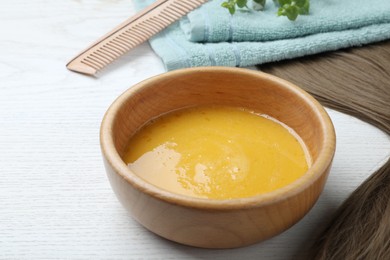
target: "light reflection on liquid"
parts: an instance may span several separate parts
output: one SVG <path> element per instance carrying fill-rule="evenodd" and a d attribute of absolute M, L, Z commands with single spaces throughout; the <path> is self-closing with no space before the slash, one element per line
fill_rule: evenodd
<path fill-rule="evenodd" d="M 271 191 L 289 184 L 304 174 L 310 164 L 307 151 L 299 137 L 292 134 L 291 130 L 275 121 L 241 109 L 225 107 L 198 107 L 171 113 L 160 118 L 140 131 L 131 141 L 125 159 L 131 170 L 146 180 L 159 187 L 181 194 L 198 197 L 220 199 L 247 197 Z"/>

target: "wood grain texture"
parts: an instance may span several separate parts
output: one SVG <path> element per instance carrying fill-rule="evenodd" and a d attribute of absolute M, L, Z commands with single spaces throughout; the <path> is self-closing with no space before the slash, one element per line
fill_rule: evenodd
<path fill-rule="evenodd" d="M 105 111 L 115 98 L 132 85 L 164 71 L 163 65 L 146 44 L 139 46 L 108 67 L 103 77 L 91 78 L 69 72 L 65 68 L 65 63 L 82 48 L 135 12 L 131 0 L 88 0 L 56 1 L 38 0 L 34 1 L 14 0 L 2 2 L 0 10 L 0 125 L 0 259 L 238 259 L 259 259 L 282 260 L 289 259 L 311 239 L 321 223 L 325 222 L 345 197 L 362 182 L 373 169 L 378 167 L 389 157 L 390 139 L 378 130 L 354 118 L 328 110 L 335 125 L 337 140 L 337 150 L 330 176 L 324 191 L 316 205 L 303 220 L 287 231 L 272 239 L 249 247 L 232 250 L 205 250 L 178 245 L 156 236 L 139 225 L 129 216 L 114 196 L 107 179 L 101 157 L 98 138 L 100 122 Z"/>

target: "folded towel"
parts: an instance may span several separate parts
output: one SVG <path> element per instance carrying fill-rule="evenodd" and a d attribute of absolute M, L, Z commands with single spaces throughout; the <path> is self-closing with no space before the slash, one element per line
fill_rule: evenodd
<path fill-rule="evenodd" d="M 260 12 L 252 11 L 237 11 L 233 16 L 224 8 L 219 7 L 224 0 L 214 0 L 207 3 L 190 13 L 181 20 L 181 27 L 190 41 L 203 42 L 246 41 L 266 41 L 299 37 L 312 34 L 361 28 L 361 27 L 375 24 L 390 23 L 390 0 L 311 0 L 310 14 L 299 16 L 295 22 L 291 22 L 285 17 L 277 17 L 277 6 L 270 0 L 267 1 L 264 10 Z"/>
<path fill-rule="evenodd" d="M 179 22 L 172 25 L 151 39 L 150 43 L 153 49 L 162 59 L 167 70 L 171 70 L 188 67 L 205 66 L 238 66 L 242 67 L 304 56 L 348 47 L 357 46 L 390 39 L 390 10 L 390 0 L 377 0 L 365 1 L 371 3 L 364 5 L 365 10 L 357 10 L 361 15 L 338 22 L 343 15 L 354 12 L 356 8 L 360 8 L 364 1 L 356 0 L 345 0 L 341 1 L 327 0 L 311 0 L 311 14 L 307 16 L 300 16 L 296 22 L 289 21 L 284 17 L 275 17 L 275 12 L 269 2 L 267 8 L 272 14 L 275 22 L 271 22 L 266 19 L 257 21 L 261 26 L 262 33 L 258 33 L 256 28 L 246 30 L 246 25 L 253 24 L 250 20 L 253 14 L 266 18 L 268 10 L 263 13 L 246 12 L 248 13 L 238 12 L 232 16 L 219 6 L 222 0 L 212 0 L 182 19 L 181 26 Z M 153 2 L 153 0 L 135 0 L 136 5 L 141 8 Z M 237 20 L 228 24 L 228 28 L 220 26 L 222 19 Z M 195 42 L 193 40 L 205 41 L 206 37 L 210 41 L 227 40 L 223 42 L 213 43 Z M 320 25 L 318 21 L 314 22 L 318 15 L 323 23 L 329 23 L 333 26 Z M 337 15 L 327 10 L 328 6 L 335 11 L 339 11 Z M 196 15 L 196 12 L 208 13 L 207 16 Z M 315 7 L 320 1 L 322 5 L 322 10 Z M 363 11 L 371 14 L 371 16 L 362 15 Z M 253 41 L 256 37 L 263 40 Z M 203 28 L 194 24 L 203 24 Z M 388 13 L 379 11 L 383 9 Z M 351 3 L 347 6 L 345 2 Z"/>

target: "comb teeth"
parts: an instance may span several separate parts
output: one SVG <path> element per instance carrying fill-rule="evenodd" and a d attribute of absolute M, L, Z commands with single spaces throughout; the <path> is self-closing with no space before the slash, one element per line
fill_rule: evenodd
<path fill-rule="evenodd" d="M 159 0 L 136 15 L 127 20 L 73 59 L 67 65 L 67 69 L 89 75 L 93 75 L 121 56 L 159 32 L 178 19 L 207 1 L 208 0 Z"/>

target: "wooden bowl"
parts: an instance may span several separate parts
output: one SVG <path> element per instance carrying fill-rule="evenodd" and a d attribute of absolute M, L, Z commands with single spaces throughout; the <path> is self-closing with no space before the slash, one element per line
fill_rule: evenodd
<path fill-rule="evenodd" d="M 109 181 L 120 202 L 138 222 L 151 231 L 170 240 L 192 246 L 208 248 L 233 248 L 249 245 L 269 238 L 289 228 L 302 218 L 312 207 L 322 191 L 330 169 L 335 149 L 335 135 L 332 123 L 323 107 L 311 96 L 291 83 L 265 73 L 244 69 L 220 67 L 204 67 L 173 71 L 146 80 L 130 88 L 115 101 L 108 110 L 102 122 L 100 138 L 103 157 Z M 169 111 L 185 107 L 206 104 L 215 104 L 245 107 L 272 116 L 294 129 L 305 142 L 314 162 L 305 175 L 289 185 L 272 192 L 247 198 L 222 200 L 205 199 L 185 196 L 163 190 L 145 181 L 129 169 L 122 159 L 125 148 L 130 138 L 145 122 Z"/>

